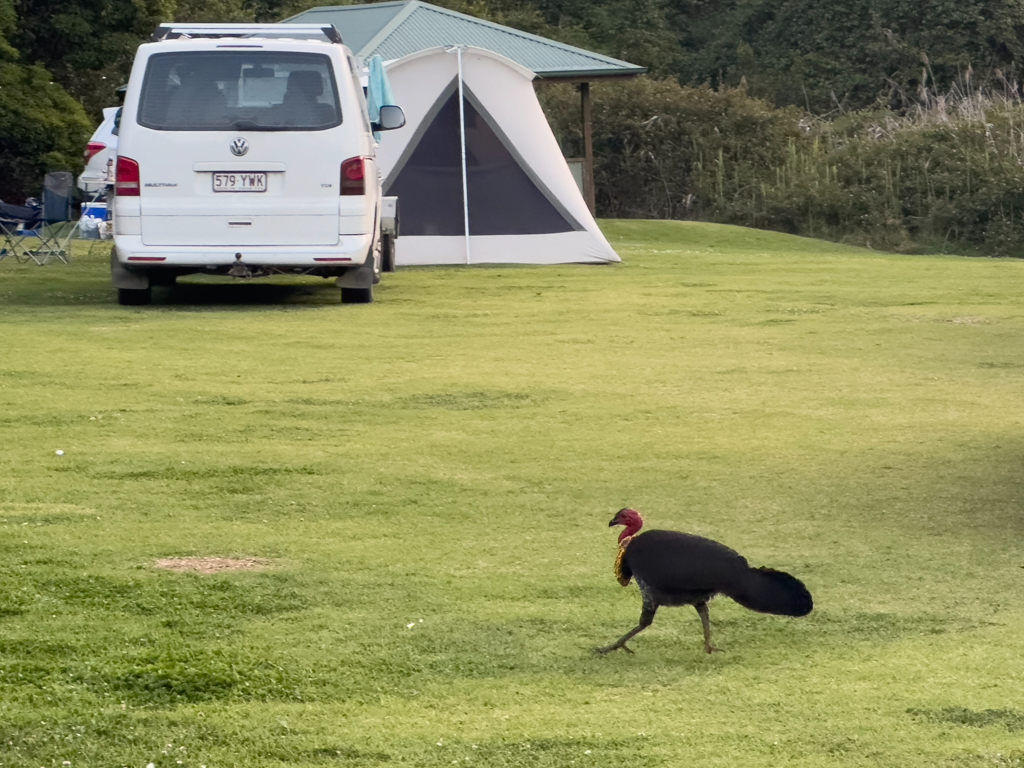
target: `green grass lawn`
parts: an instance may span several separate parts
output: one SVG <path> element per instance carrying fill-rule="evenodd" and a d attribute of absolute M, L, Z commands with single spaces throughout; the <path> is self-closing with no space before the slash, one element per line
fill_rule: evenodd
<path fill-rule="evenodd" d="M 102 247 L 68 265 L 0 265 L 0 768 L 54 766 L 390 766 L 949 766 L 1024 766 L 1024 261 L 888 255 L 763 232 L 688 223 L 605 222 L 623 265 L 405 270 L 385 277 L 373 305 L 340 305 L 334 283 L 306 281 L 275 285 L 188 281 L 141 309 L 117 306 Z M 593 655 L 636 623 L 641 604 L 635 587 L 619 588 L 612 573 L 616 533 L 606 523 L 625 504 L 642 510 L 650 525 L 702 533 L 806 581 L 817 608 L 804 620 L 754 614 L 723 598 L 710 605 L 719 654 L 703 654 L 699 619 L 692 609 L 665 609 L 627 654 Z M 156 559 L 185 556 L 263 558 L 268 569 L 197 576 L 157 569 Z"/>

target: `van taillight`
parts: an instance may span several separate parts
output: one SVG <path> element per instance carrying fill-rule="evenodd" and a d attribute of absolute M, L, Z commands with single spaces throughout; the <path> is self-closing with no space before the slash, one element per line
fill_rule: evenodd
<path fill-rule="evenodd" d="M 140 170 L 138 162 L 130 158 L 122 156 L 118 156 L 116 165 L 115 180 L 115 194 L 123 196 L 139 196 L 140 192 Z"/>
<path fill-rule="evenodd" d="M 84 160 L 87 162 L 94 156 L 106 148 L 106 144 L 102 142 L 92 141 L 88 142 L 84 152 Z"/>
<path fill-rule="evenodd" d="M 364 168 L 364 157 L 354 157 L 344 161 L 341 166 L 341 195 L 365 195 L 365 190 L 364 177 L 365 173 Z"/>

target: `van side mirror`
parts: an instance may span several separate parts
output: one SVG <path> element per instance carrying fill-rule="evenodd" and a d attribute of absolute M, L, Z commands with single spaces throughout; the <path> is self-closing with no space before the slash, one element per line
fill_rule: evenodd
<path fill-rule="evenodd" d="M 379 120 L 373 123 L 372 127 L 374 131 L 385 131 L 397 129 L 403 127 L 406 123 L 404 112 L 399 106 L 393 105 L 385 105 L 380 107 Z"/>

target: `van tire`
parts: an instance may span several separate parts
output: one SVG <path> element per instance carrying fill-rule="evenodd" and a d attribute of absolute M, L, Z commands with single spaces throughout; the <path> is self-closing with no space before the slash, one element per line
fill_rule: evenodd
<path fill-rule="evenodd" d="M 373 299 L 373 290 L 371 286 L 367 288 L 341 288 L 341 300 L 343 304 L 359 304 L 372 303 Z"/>
<path fill-rule="evenodd" d="M 381 254 L 381 272 L 392 273 L 396 272 L 395 255 L 395 238 L 391 235 L 382 235 Z"/>
<path fill-rule="evenodd" d="M 118 304 L 125 306 L 139 306 L 151 304 L 151 288 L 139 289 L 130 289 L 118 288 Z"/>

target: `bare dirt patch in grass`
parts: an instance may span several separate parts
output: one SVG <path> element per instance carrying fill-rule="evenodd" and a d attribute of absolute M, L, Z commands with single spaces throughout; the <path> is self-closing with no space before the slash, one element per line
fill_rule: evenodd
<path fill-rule="evenodd" d="M 210 557 L 178 557 L 158 559 L 154 563 L 154 567 L 173 571 L 206 574 L 218 573 L 228 571 L 245 570 L 250 571 L 265 570 L 271 567 L 271 561 L 259 558 L 232 558 Z"/>

